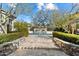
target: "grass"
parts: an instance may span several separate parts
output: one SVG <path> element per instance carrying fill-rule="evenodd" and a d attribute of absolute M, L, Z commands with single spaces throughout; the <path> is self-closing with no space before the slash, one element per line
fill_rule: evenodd
<path fill-rule="evenodd" d="M 79 44 L 79 35 L 66 33 L 60 32 L 53 32 L 53 36 L 61 39 L 72 43 Z"/>

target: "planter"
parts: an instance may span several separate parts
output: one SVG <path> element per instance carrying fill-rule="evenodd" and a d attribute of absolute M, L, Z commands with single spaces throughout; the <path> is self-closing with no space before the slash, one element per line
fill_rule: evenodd
<path fill-rule="evenodd" d="M 55 37 L 54 38 L 53 40 L 55 44 L 56 45 L 61 49 L 67 54 L 71 56 L 79 56 L 79 45 L 74 44 L 63 40 Z"/>

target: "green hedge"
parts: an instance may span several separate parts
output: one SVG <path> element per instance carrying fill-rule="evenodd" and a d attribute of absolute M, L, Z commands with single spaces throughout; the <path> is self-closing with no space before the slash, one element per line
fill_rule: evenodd
<path fill-rule="evenodd" d="M 61 32 L 53 32 L 53 36 L 61 39 L 72 43 L 79 44 L 79 35 L 74 34 L 70 34 Z"/>
<path fill-rule="evenodd" d="M 12 33 L 4 34 L 0 35 L 0 44 L 3 44 L 1 43 L 12 41 L 17 39 L 23 36 L 23 35 L 18 32 L 14 33 Z"/>
<path fill-rule="evenodd" d="M 8 34 L 1 34 L 0 37 L 0 44 L 3 44 L 1 43 L 12 41 L 17 39 L 23 36 L 26 36 L 27 38 L 28 34 L 28 28 L 27 23 L 23 22 L 16 22 L 14 25 L 17 30 L 13 32 L 9 32 Z"/>

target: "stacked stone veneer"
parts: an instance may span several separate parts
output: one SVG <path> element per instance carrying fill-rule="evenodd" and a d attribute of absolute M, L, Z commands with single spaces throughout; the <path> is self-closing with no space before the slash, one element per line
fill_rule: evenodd
<path fill-rule="evenodd" d="M 60 48 L 67 54 L 71 56 L 79 56 L 79 45 L 74 44 L 69 42 L 64 41 L 61 39 L 54 37 L 53 42 L 54 40 L 55 45 L 56 45 Z"/>
<path fill-rule="evenodd" d="M 19 46 L 20 40 L 23 38 L 20 38 L 11 42 L 7 42 L 2 44 L 0 44 L 0 56 L 5 56 L 10 54 L 15 51 L 17 50 L 15 49 L 19 48 Z"/>

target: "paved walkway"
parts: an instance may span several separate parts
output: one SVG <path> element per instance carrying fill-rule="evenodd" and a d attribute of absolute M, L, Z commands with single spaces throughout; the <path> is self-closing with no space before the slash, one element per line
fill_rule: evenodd
<path fill-rule="evenodd" d="M 16 51 L 9 55 L 10 56 L 68 56 L 63 52 L 59 49 L 59 48 L 55 46 L 53 42 L 51 37 L 49 36 L 41 36 L 35 35 L 31 35 L 28 37 L 24 38 L 20 40 L 20 44 L 18 49 Z"/>

